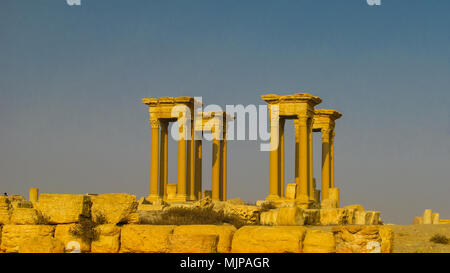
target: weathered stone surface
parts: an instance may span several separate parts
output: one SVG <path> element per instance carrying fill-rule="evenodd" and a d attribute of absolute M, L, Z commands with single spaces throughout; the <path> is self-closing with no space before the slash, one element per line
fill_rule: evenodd
<path fill-rule="evenodd" d="M 337 200 L 333 199 L 326 199 L 321 202 L 321 209 L 331 209 L 338 208 Z"/>
<path fill-rule="evenodd" d="M 118 253 L 120 245 L 120 240 L 121 228 L 113 224 L 107 224 L 101 225 L 96 227 L 96 231 L 98 236 L 91 244 L 91 253 Z"/>
<path fill-rule="evenodd" d="M 238 198 L 233 198 L 235 199 L 230 199 L 226 201 L 228 203 L 234 205 L 245 205 L 245 203 L 242 199 Z"/>
<path fill-rule="evenodd" d="M 424 211 L 423 218 L 423 223 L 426 224 L 432 224 L 432 211 L 431 209 L 427 209 Z"/>
<path fill-rule="evenodd" d="M 301 226 L 279 226 L 275 227 L 263 226 L 244 226 L 235 232 L 232 243 L 232 253 L 285 253 L 289 252 L 294 253 L 300 253 L 302 250 L 302 242 L 306 232 L 305 228 Z"/>
<path fill-rule="evenodd" d="M 287 199 L 295 199 L 297 186 L 295 183 L 288 183 L 286 187 L 286 191 L 285 195 Z"/>
<path fill-rule="evenodd" d="M 216 253 L 217 251 L 218 235 L 193 234 L 170 234 L 169 237 L 169 252 L 172 253 Z"/>
<path fill-rule="evenodd" d="M 320 219 L 321 225 L 342 225 L 347 223 L 348 213 L 349 215 L 348 210 L 340 208 L 336 208 L 332 209 L 321 209 L 320 212 Z"/>
<path fill-rule="evenodd" d="M 4 225 L 2 231 L 2 236 L 1 245 L 0 249 L 5 252 L 19 252 L 19 247 L 23 241 L 30 239 L 34 237 L 53 237 L 55 227 L 48 225 Z"/>
<path fill-rule="evenodd" d="M 304 211 L 303 209 L 304 223 L 306 225 L 320 225 L 320 209 L 305 209 Z"/>
<path fill-rule="evenodd" d="M 277 209 L 273 209 L 265 212 L 262 212 L 260 216 L 260 224 L 263 225 L 267 225 L 272 226 L 277 225 L 277 219 L 279 210 Z"/>
<path fill-rule="evenodd" d="M 343 208 L 348 209 L 355 209 L 355 211 L 364 211 L 364 207 L 363 206 L 358 204 L 356 204 L 352 205 L 346 206 Z"/>
<path fill-rule="evenodd" d="M 277 215 L 277 219 L 276 221 L 278 226 L 297 226 L 302 225 L 304 224 L 303 211 L 303 210 L 297 207 L 288 207 L 284 208 L 280 208 Z"/>
<path fill-rule="evenodd" d="M 39 196 L 39 200 L 36 204 L 37 208 L 42 214 L 45 221 L 50 224 L 63 224 L 74 223 L 78 221 L 80 215 L 87 216 L 88 218 L 90 211 L 90 202 L 89 197 L 85 195 L 65 194 L 42 194 Z"/>
<path fill-rule="evenodd" d="M 42 223 L 42 217 L 39 212 L 35 209 L 31 208 L 14 208 L 11 215 L 10 222 L 11 224 L 20 225 L 36 225 Z"/>
<path fill-rule="evenodd" d="M 146 204 L 139 204 L 137 210 L 138 211 L 161 211 L 167 206 L 162 205 Z"/>
<path fill-rule="evenodd" d="M 440 220 L 440 214 L 438 213 L 432 213 L 432 224 L 439 224 Z"/>
<path fill-rule="evenodd" d="M 334 227 L 332 230 L 335 235 L 336 245 L 336 252 L 341 253 L 388 253 L 392 251 L 393 230 L 387 227 L 374 225 L 366 226 L 359 226 L 346 226 Z"/>
<path fill-rule="evenodd" d="M 4 225 L 9 224 L 11 211 L 11 207 L 9 199 L 5 196 L 0 196 L 0 225 Z"/>
<path fill-rule="evenodd" d="M 366 211 L 355 211 L 354 214 L 354 224 L 359 225 L 365 225 L 370 222 L 371 214 Z"/>
<path fill-rule="evenodd" d="M 75 227 L 75 224 L 61 224 L 56 226 L 54 234 L 54 237 L 59 240 L 64 244 L 65 248 L 65 252 L 69 252 L 76 251 L 77 246 L 81 252 L 89 252 L 91 247 L 90 244 L 92 243 L 83 240 L 72 235 L 70 231 L 72 229 Z M 73 242 L 75 243 L 70 243 Z"/>
<path fill-rule="evenodd" d="M 114 224 L 123 222 L 126 223 L 130 223 L 132 219 L 134 213 L 136 213 L 138 204 L 136 200 L 136 196 L 124 193 L 109 193 L 107 194 L 100 194 L 96 196 L 91 197 L 92 202 L 92 206 L 91 213 L 94 220 L 95 221 L 100 218 L 102 218 L 108 223 Z"/>
<path fill-rule="evenodd" d="M 165 253 L 169 252 L 169 248 L 168 243 L 169 235 L 172 234 L 173 230 L 175 226 L 169 226 L 133 225 L 124 225 L 121 230 L 120 243 L 120 252 L 129 253 Z"/>
<path fill-rule="evenodd" d="M 417 216 L 415 218 L 414 216 L 413 223 L 414 224 L 423 224 L 423 217 Z"/>
<path fill-rule="evenodd" d="M 254 224 L 258 222 L 261 209 L 260 207 L 247 205 L 237 205 L 227 204 L 224 209 L 224 213 L 230 215 L 234 215 L 242 219 L 243 220 L 248 224 Z"/>
<path fill-rule="evenodd" d="M 38 236 L 40 237 L 35 237 L 29 238 L 24 240 L 19 243 L 19 253 L 64 253 L 65 247 L 63 243 L 59 240 L 48 236 L 44 237 Z"/>
<path fill-rule="evenodd" d="M 332 253 L 336 252 L 336 245 L 334 235 L 334 233 L 321 230 L 307 230 L 305 238 L 303 242 L 303 253 Z"/>
<path fill-rule="evenodd" d="M 369 219 L 368 223 L 365 224 L 369 225 L 379 225 L 381 221 L 380 216 L 380 212 L 376 211 L 371 211 L 367 212 L 369 215 Z"/>
<path fill-rule="evenodd" d="M 187 225 L 183 226 L 179 226 L 174 229 L 173 234 L 183 235 L 187 234 L 188 235 L 218 235 L 217 252 L 222 253 L 229 253 L 231 250 L 231 245 L 233 236 L 236 231 L 236 227 L 229 225 Z"/>

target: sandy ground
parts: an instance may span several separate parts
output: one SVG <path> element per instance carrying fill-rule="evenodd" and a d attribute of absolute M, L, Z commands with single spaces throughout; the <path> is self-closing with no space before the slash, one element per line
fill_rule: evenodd
<path fill-rule="evenodd" d="M 394 229 L 394 237 L 393 252 L 396 253 L 450 253 L 450 244 L 445 245 L 430 242 L 430 239 L 433 235 L 438 234 L 444 235 L 450 239 L 450 224 L 442 224 L 438 225 L 386 225 Z"/>
<path fill-rule="evenodd" d="M 445 245 L 430 242 L 431 237 L 436 234 L 440 234 L 445 236 L 450 239 L 450 224 L 442 224 L 438 225 L 385 225 L 391 227 L 394 231 L 393 253 L 450 253 L 450 244 Z M 322 227 L 318 226 L 307 226 L 311 229 L 317 229 L 331 231 L 331 227 L 329 226 Z"/>

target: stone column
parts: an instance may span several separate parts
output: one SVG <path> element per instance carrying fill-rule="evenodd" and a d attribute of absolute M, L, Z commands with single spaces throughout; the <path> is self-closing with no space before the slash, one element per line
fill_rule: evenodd
<path fill-rule="evenodd" d="M 329 190 L 331 182 L 330 181 L 330 134 L 331 132 L 329 128 L 323 128 L 321 129 L 322 133 L 322 201 L 323 201 L 329 198 Z"/>
<path fill-rule="evenodd" d="M 309 179 L 308 175 L 309 171 L 309 163 L 308 165 L 309 158 L 308 149 L 309 145 L 308 140 L 308 130 L 309 132 L 308 123 L 308 117 L 298 117 L 298 127 L 300 139 L 299 140 L 299 164 L 298 168 L 299 176 L 299 183 L 297 186 L 297 200 L 301 204 L 309 204 L 309 198 L 308 189 Z"/>
<path fill-rule="evenodd" d="M 334 142 L 335 134 L 334 130 L 333 130 L 330 137 L 330 165 L 331 179 L 330 187 L 333 188 L 335 187 L 334 178 Z"/>
<path fill-rule="evenodd" d="M 216 132 L 213 132 L 213 145 L 212 166 L 212 200 L 217 201 L 221 200 L 220 199 L 220 156 L 221 144 Z M 214 129 L 218 130 L 215 127 Z"/>
<path fill-rule="evenodd" d="M 313 175 L 313 120 L 311 117 L 308 126 L 309 126 L 308 139 L 309 144 L 308 148 L 309 162 L 308 160 L 309 170 L 308 174 L 309 178 L 309 197 L 311 201 L 315 201 L 315 185 Z"/>
<path fill-rule="evenodd" d="M 188 185 L 189 191 L 189 199 L 192 200 L 197 200 L 197 196 L 195 192 L 195 157 L 194 153 L 195 149 L 194 144 L 194 126 L 193 121 L 191 121 L 190 126 L 190 139 L 188 142 L 188 159 L 189 173 L 189 177 L 188 181 L 189 181 Z"/>
<path fill-rule="evenodd" d="M 284 197 L 285 196 L 284 192 L 285 182 L 285 152 L 284 141 L 284 137 L 285 119 L 280 119 L 280 123 L 279 138 L 280 136 L 279 151 L 278 153 L 279 157 L 279 184 L 278 188 L 280 197 Z"/>
<path fill-rule="evenodd" d="M 270 166 L 269 189 L 269 194 L 266 200 L 274 200 L 279 199 L 278 183 L 279 177 L 279 168 L 278 162 L 279 158 L 278 154 L 279 150 L 279 112 L 278 105 L 269 105 L 270 125 Z"/>
<path fill-rule="evenodd" d="M 160 122 L 161 126 L 161 136 L 160 159 L 160 177 L 159 196 L 166 200 L 167 196 L 167 192 L 168 174 L 168 121 L 162 121 Z"/>
<path fill-rule="evenodd" d="M 178 158 L 177 181 L 177 201 L 186 201 L 187 197 L 186 190 L 186 176 L 187 178 L 186 169 L 186 139 L 185 134 L 186 127 L 186 122 L 185 118 L 181 117 L 178 120 L 179 128 L 178 151 Z"/>
<path fill-rule="evenodd" d="M 199 140 L 195 140 L 195 178 L 196 190 L 195 190 L 197 198 L 200 200 L 202 197 L 201 198 L 202 186 L 202 141 L 201 139 Z"/>
<path fill-rule="evenodd" d="M 158 174 L 159 156 L 159 129 L 160 123 L 157 118 L 151 118 L 150 123 L 151 121 L 151 155 L 150 178 L 150 193 L 148 199 L 151 201 L 158 199 L 158 180 L 159 172 Z"/>
<path fill-rule="evenodd" d="M 224 129 L 225 133 L 223 135 L 222 146 L 222 155 L 221 159 L 222 163 L 222 172 L 221 170 L 222 176 L 222 182 L 221 180 L 222 188 L 222 194 L 221 199 L 222 201 L 226 201 L 227 199 L 227 146 L 226 131 L 226 127 L 224 127 Z"/>
<path fill-rule="evenodd" d="M 299 130 L 298 119 L 295 119 L 294 122 L 295 140 L 295 163 L 294 167 L 295 173 L 295 181 L 296 185 L 299 185 L 299 155 L 300 137 Z"/>
<path fill-rule="evenodd" d="M 38 202 L 39 189 L 37 188 L 30 188 L 29 191 L 29 201 L 33 203 Z"/>

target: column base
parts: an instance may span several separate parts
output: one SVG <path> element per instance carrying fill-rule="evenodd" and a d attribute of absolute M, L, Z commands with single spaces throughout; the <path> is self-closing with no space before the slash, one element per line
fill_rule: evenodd
<path fill-rule="evenodd" d="M 270 201 L 276 201 L 280 199 L 280 196 L 276 195 L 268 195 L 265 200 Z"/>
<path fill-rule="evenodd" d="M 299 195 L 296 199 L 296 201 L 298 205 L 298 207 L 305 209 L 308 209 L 311 205 L 313 202 L 310 200 L 308 195 L 306 195 L 302 194 L 304 195 Z"/>
<path fill-rule="evenodd" d="M 175 202 L 187 202 L 188 200 L 188 199 L 187 195 L 177 195 L 177 196 L 171 199 L 170 201 Z"/>
<path fill-rule="evenodd" d="M 162 200 L 163 199 L 162 197 L 158 195 L 154 195 L 150 194 L 146 199 L 147 201 L 154 202 L 158 200 Z"/>

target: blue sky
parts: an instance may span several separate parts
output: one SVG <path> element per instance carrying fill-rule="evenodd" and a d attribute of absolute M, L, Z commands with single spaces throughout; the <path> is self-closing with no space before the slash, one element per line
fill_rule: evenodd
<path fill-rule="evenodd" d="M 150 134 L 147 109 L 139 100 L 143 97 L 178 96 L 202 96 L 205 104 L 264 104 L 259 96 L 269 93 L 288 94 L 298 92 L 308 92 L 324 99 L 318 108 L 332 108 L 344 113 L 336 127 L 336 186 L 341 187 L 342 205 L 358 203 L 372 210 L 380 210 L 385 222 L 408 224 L 427 207 L 439 212 L 445 218 L 450 218 L 449 203 L 450 182 L 448 171 L 450 164 L 450 31 L 450 1 L 382 0 L 382 6 L 368 6 L 364 0 L 221 1 L 217 0 L 117 1 L 82 0 L 82 6 L 68 6 L 64 0 L 42 1 L 4 0 L 0 12 L 0 191 L 27 195 L 29 187 L 35 186 L 48 193 L 127 192 L 141 196 L 148 195 Z M 239 197 L 250 202 L 265 198 L 268 192 L 268 153 L 259 151 L 258 141 L 230 141 L 229 146 L 229 197 Z M 210 145 L 205 144 L 204 188 L 210 188 Z M 176 145 L 170 143 L 169 180 L 176 181 Z M 286 157 L 293 162 L 293 125 L 288 123 Z M 315 175 L 320 182 L 320 136 L 315 136 Z M 287 183 L 293 182 L 293 166 L 286 165 Z"/>

